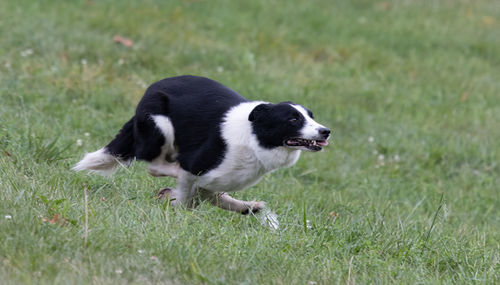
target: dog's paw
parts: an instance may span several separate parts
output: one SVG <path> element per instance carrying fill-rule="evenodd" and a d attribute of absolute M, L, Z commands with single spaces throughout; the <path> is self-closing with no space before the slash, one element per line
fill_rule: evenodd
<path fill-rule="evenodd" d="M 249 204 L 250 207 L 242 211 L 241 214 L 246 215 L 250 213 L 251 212 L 254 214 L 258 213 L 260 211 L 266 207 L 266 206 L 265 202 L 261 201 L 257 201 L 259 202 L 249 202 L 250 206 Z"/>
<path fill-rule="evenodd" d="M 157 199 L 170 199 L 172 191 L 172 189 L 167 187 L 167 188 L 160 189 L 156 196 Z"/>

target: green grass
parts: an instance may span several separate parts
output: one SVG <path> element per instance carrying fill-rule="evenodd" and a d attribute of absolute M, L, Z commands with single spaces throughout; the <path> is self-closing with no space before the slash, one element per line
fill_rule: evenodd
<path fill-rule="evenodd" d="M 130 283 L 141 284 L 251 284 L 500 283 L 500 3 L 496 1 L 182 1 L 0 1 L 0 277 L 4 284 Z M 255 217 L 241 216 L 204 204 L 192 211 L 171 208 L 153 198 L 156 189 L 174 185 L 174 180 L 149 177 L 144 164 L 136 163 L 109 179 L 68 170 L 86 152 L 96 150 L 108 142 L 131 116 L 147 85 L 162 78 L 182 74 L 195 74 L 214 78 L 249 98 L 276 102 L 290 99 L 313 110 L 318 121 L 334 129 L 334 143 L 320 154 L 304 153 L 297 166 L 270 174 L 258 185 L 234 196 L 244 199 L 264 200 L 278 215 L 282 226 L 277 232 L 262 226 Z M 135 43 L 131 48 L 113 43 L 113 35 L 129 36 Z M 85 223 L 84 182 L 88 187 L 88 240 L 85 246 Z M 55 216 L 63 217 L 54 225 L 48 221 Z"/>

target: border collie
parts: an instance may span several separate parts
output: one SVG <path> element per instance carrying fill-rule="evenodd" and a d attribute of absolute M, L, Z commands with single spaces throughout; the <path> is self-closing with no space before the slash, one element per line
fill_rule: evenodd
<path fill-rule="evenodd" d="M 197 195 L 222 208 L 244 214 L 255 213 L 265 207 L 265 202 L 241 201 L 230 197 L 226 192 L 239 191 L 255 185 L 264 175 L 281 167 L 289 167 L 296 163 L 302 150 L 317 152 L 327 145 L 330 134 L 330 130 L 314 120 L 311 111 L 300 105 L 289 102 L 274 104 L 261 101 L 249 101 L 234 91 L 218 82 L 206 78 L 194 76 L 179 76 L 158 81 L 150 86 L 139 103 L 135 115 L 122 128 L 114 139 L 106 147 L 88 154 L 72 168 L 77 171 L 86 170 L 104 175 L 110 174 L 120 165 L 129 165 L 134 159 L 146 161 L 149 166 L 149 173 L 154 176 L 168 176 L 177 178 L 177 187 L 173 189 L 164 189 L 163 194 L 169 197 L 171 205 L 183 205 L 194 207 L 193 198 Z"/>

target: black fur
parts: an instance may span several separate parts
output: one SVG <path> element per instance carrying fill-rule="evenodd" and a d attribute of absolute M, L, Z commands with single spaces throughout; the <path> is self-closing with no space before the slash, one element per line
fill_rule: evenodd
<path fill-rule="evenodd" d="M 283 102 L 278 104 L 262 104 L 257 106 L 249 115 L 249 119 L 252 123 L 253 133 L 256 135 L 261 146 L 265 148 L 272 148 L 282 146 L 286 139 L 295 138 L 300 136 L 299 132 L 306 122 L 305 118 L 298 110 L 291 106 L 292 102 Z"/>
<path fill-rule="evenodd" d="M 232 107 L 248 100 L 234 91 L 215 81 L 206 78 L 193 76 L 180 76 L 161 80 L 155 83 L 147 89 L 137 108 L 136 114 L 122 129 L 115 139 L 106 147 L 111 154 L 124 158 L 130 158 L 134 156 L 139 160 L 150 161 L 158 156 L 165 141 L 163 136 L 156 126 L 150 115 L 164 115 L 170 119 L 175 129 L 175 143 L 178 148 L 178 155 L 177 159 L 183 169 L 196 175 L 200 175 L 218 166 L 224 157 L 226 146 L 221 136 L 220 128 L 224 114 Z M 129 133 L 133 121 L 133 137 Z"/>
<path fill-rule="evenodd" d="M 116 136 L 106 147 L 110 154 L 121 159 L 125 160 L 129 160 L 135 156 L 134 135 L 134 117 L 128 121 L 122 128 Z"/>

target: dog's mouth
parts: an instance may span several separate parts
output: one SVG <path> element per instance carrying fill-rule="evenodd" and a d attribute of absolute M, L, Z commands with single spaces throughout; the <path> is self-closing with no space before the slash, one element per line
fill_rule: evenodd
<path fill-rule="evenodd" d="M 310 139 L 296 138 L 292 138 L 284 141 L 284 144 L 287 146 L 306 150 L 311 151 L 319 151 L 323 149 L 321 148 L 328 145 L 328 140 L 316 140 Z"/>

